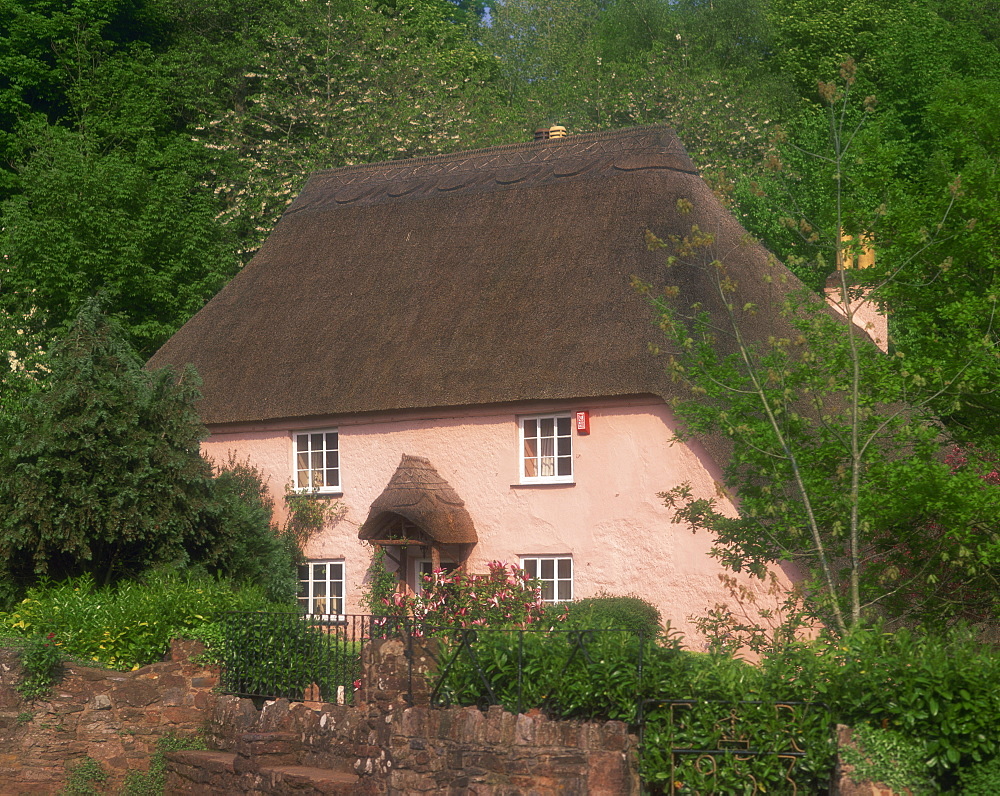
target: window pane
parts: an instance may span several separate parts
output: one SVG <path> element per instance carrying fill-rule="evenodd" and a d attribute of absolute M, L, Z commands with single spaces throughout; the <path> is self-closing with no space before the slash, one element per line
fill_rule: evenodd
<path fill-rule="evenodd" d="M 558 595 L 557 599 L 561 601 L 572 599 L 572 584 L 568 581 L 558 581 Z"/>
<path fill-rule="evenodd" d="M 325 446 L 327 450 L 336 450 L 338 446 L 338 436 L 337 432 L 326 433 L 326 444 Z"/>
<path fill-rule="evenodd" d="M 568 476 L 572 475 L 572 460 L 568 457 L 560 457 L 558 460 L 558 475 L 563 476 Z"/>
<path fill-rule="evenodd" d="M 325 471 L 326 475 L 326 486 L 339 486 L 339 474 L 337 470 L 333 469 L 329 469 Z"/>
<path fill-rule="evenodd" d="M 542 418 L 540 421 L 541 436 L 546 437 L 552 437 L 554 434 L 554 420 L 551 418 Z"/>
<path fill-rule="evenodd" d="M 300 451 L 304 451 L 308 450 L 308 435 L 296 435 L 296 448 Z"/>
<path fill-rule="evenodd" d="M 524 444 L 524 475 L 527 477 L 535 477 L 538 475 L 537 466 L 537 448 L 535 439 L 525 439 Z"/>
<path fill-rule="evenodd" d="M 523 568 L 530 578 L 537 578 L 537 559 L 525 559 L 523 563 Z"/>
<path fill-rule="evenodd" d="M 570 579 L 572 576 L 572 560 L 567 558 L 558 559 L 558 577 L 561 579 Z"/>
<path fill-rule="evenodd" d="M 309 467 L 309 456 L 308 452 L 301 451 L 297 453 L 296 461 L 297 463 L 297 469 L 302 470 L 307 470 Z"/>
<path fill-rule="evenodd" d="M 323 434 L 317 434 L 310 434 L 310 440 L 311 448 L 314 450 L 322 450 L 324 446 L 323 445 Z"/>
<path fill-rule="evenodd" d="M 554 563 L 553 559 L 541 559 L 540 562 L 541 578 L 545 580 L 550 580 L 554 578 Z"/>
<path fill-rule="evenodd" d="M 534 419 L 526 419 L 524 422 L 524 437 L 533 437 L 537 436 L 537 421 Z"/>
<path fill-rule="evenodd" d="M 327 566 L 325 563 L 313 564 L 313 580 L 325 580 L 327 576 Z"/>
<path fill-rule="evenodd" d="M 554 599 L 554 592 L 553 583 L 550 581 L 544 581 L 541 590 L 541 596 L 543 601 L 552 602 Z"/>
<path fill-rule="evenodd" d="M 571 417 L 560 417 L 556 419 L 558 434 L 561 436 L 568 436 L 571 431 Z"/>
<path fill-rule="evenodd" d="M 559 456 L 567 456 L 571 454 L 572 450 L 572 441 L 570 437 L 560 437 L 557 441 L 557 451 Z"/>

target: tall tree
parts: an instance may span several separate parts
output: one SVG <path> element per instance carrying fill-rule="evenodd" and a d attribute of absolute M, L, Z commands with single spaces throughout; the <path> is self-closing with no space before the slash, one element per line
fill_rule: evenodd
<path fill-rule="evenodd" d="M 838 270 L 834 294 L 847 319 L 839 319 L 809 290 L 785 299 L 781 314 L 788 328 L 772 330 L 767 340 L 749 338 L 758 308 L 743 300 L 724 253 L 715 251 L 712 231 L 693 228 L 689 236 L 667 242 L 650 236 L 651 247 L 669 249 L 669 262 L 682 271 L 695 270 L 715 289 L 710 316 L 704 303 L 692 304 L 679 288 L 668 287 L 658 306 L 671 347 L 670 371 L 691 388 L 693 397 L 677 407 L 687 425 L 680 437 L 717 433 L 733 441 L 733 456 L 726 469 L 726 485 L 739 495 L 739 518 L 719 514 L 713 500 L 694 500 L 683 486 L 664 495 L 680 519 L 716 534 L 715 552 L 728 567 L 762 575 L 765 563 L 794 559 L 808 568 L 807 592 L 816 615 L 843 631 L 882 616 L 935 622 L 959 616 L 991 617 L 1000 550 L 1000 494 L 992 458 L 969 449 L 946 458 L 946 438 L 934 414 L 942 402 L 959 401 L 997 361 L 993 340 L 981 335 L 947 357 L 885 356 L 851 325 L 859 297 L 852 270 Z M 825 228 L 799 218 L 798 229 L 830 247 L 830 264 L 849 261 L 859 245 L 842 234 L 852 220 L 869 230 L 883 209 L 851 207 L 850 177 L 868 102 L 858 109 L 850 99 L 856 71 L 849 61 L 842 69 L 843 83 L 820 86 L 827 105 L 830 147 L 811 155 L 829 171 L 834 214 Z M 864 273 L 867 299 L 876 303 L 901 280 L 907 283 L 927 248 L 927 241 L 910 241 L 911 251 Z M 995 314 L 997 295 L 985 296 L 987 316 Z M 978 296 L 963 310 L 982 311 Z M 781 282 L 780 270 L 762 278 Z"/>
<path fill-rule="evenodd" d="M 212 152 L 233 158 L 238 166 L 219 178 L 219 191 L 229 204 L 221 220 L 238 231 L 243 258 L 250 257 L 313 170 L 379 160 L 424 155 L 489 143 L 513 134 L 491 84 L 495 66 L 471 40 L 465 28 L 449 21 L 446 3 L 427 2 L 374 9 L 359 0 L 324 2 L 310 0 L 290 9 L 268 37 L 256 63 L 248 72 L 248 84 L 241 103 L 199 128 L 200 135 Z"/>
<path fill-rule="evenodd" d="M 211 499 L 210 468 L 198 451 L 203 429 L 192 406 L 196 391 L 194 373 L 183 374 L 178 381 L 169 371 L 146 372 L 118 325 L 101 313 L 97 300 L 86 302 L 71 330 L 54 346 L 47 363 L 51 370 L 48 389 L 30 396 L 25 408 L 5 432 L 0 460 L 0 555 L 8 589 L 30 582 L 40 575 L 59 577 L 90 572 L 102 583 L 137 574 L 151 565 L 187 561 L 189 550 L 201 543 L 201 516 Z"/>

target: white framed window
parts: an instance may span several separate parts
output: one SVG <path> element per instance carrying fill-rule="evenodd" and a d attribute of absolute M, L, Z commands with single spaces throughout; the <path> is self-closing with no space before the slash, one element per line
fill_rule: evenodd
<path fill-rule="evenodd" d="M 339 493 L 341 489 L 339 453 L 339 435 L 336 429 L 321 430 L 293 433 L 294 461 L 295 476 L 294 481 L 296 490 L 326 493 Z"/>
<path fill-rule="evenodd" d="M 572 417 L 568 414 L 560 414 L 527 416 L 520 418 L 520 434 L 521 452 L 520 479 L 521 483 L 573 483 L 572 428 Z"/>
<path fill-rule="evenodd" d="M 298 598 L 300 612 L 309 615 L 342 615 L 344 611 L 344 564 L 343 560 L 319 561 L 310 560 L 298 566 L 299 591 Z"/>
<path fill-rule="evenodd" d="M 541 585 L 541 597 L 543 602 L 550 603 L 568 601 L 573 600 L 573 563 L 572 556 L 521 556 L 520 561 L 520 566 L 531 578 L 539 581 Z"/>

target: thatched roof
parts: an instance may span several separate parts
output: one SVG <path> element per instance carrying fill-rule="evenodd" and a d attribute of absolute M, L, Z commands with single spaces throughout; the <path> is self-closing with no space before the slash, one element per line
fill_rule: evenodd
<path fill-rule="evenodd" d="M 477 543 L 477 536 L 471 517 L 462 500 L 446 480 L 440 476 L 428 459 L 404 454 L 398 467 L 382 494 L 372 503 L 368 518 L 359 530 L 359 539 L 371 541 L 384 539 L 385 529 L 399 516 L 417 526 L 435 541 L 444 544 Z"/>
<path fill-rule="evenodd" d="M 655 285 L 679 283 L 692 299 L 711 292 L 698 273 L 668 275 L 662 252 L 649 253 L 642 237 L 647 227 L 661 237 L 689 232 L 692 222 L 715 233 L 734 277 L 741 282 L 741 300 L 769 307 L 773 290 L 760 277 L 767 254 L 759 245 L 739 246 L 744 231 L 710 192 L 670 128 L 646 127 L 314 173 L 252 262 L 155 354 L 149 367 L 194 363 L 204 383 L 199 411 L 206 424 L 526 400 L 657 394 L 668 398 L 673 389 L 661 362 L 648 353 L 648 344 L 663 338 L 652 325 L 649 305 L 629 286 L 632 274 Z M 765 334 L 775 317 L 763 308 L 753 321 Z M 692 202 L 694 210 L 685 216 L 676 205 L 681 197 Z"/>

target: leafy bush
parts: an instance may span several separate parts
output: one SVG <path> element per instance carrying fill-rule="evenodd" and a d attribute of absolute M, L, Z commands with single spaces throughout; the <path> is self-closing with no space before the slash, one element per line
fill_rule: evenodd
<path fill-rule="evenodd" d="M 867 724 L 855 725 L 853 737 L 858 748 L 844 748 L 843 753 L 844 762 L 854 767 L 854 780 L 859 781 L 869 780 L 885 784 L 897 793 L 930 794 L 937 792 L 937 787 L 928 774 L 925 760 L 927 756 L 923 744 L 892 730 L 878 728 Z"/>
<path fill-rule="evenodd" d="M 924 749 L 923 764 L 941 792 L 955 786 L 960 772 L 997 756 L 1000 746 L 995 717 L 1000 714 L 1000 656 L 994 648 L 981 643 L 968 628 L 959 627 L 933 633 L 902 630 L 889 633 L 875 629 L 858 630 L 841 638 L 824 636 L 814 642 L 789 644 L 769 654 L 762 662 L 767 697 L 821 699 L 829 706 L 833 720 L 855 727 L 867 722 L 891 730 Z"/>
<path fill-rule="evenodd" d="M 316 626 L 298 614 L 284 613 L 236 613 L 223 616 L 219 629 L 222 642 L 215 653 L 223 668 L 223 685 L 226 691 L 242 695 L 275 698 L 302 699 L 307 688 L 313 683 L 319 686 L 321 700 L 337 702 L 340 692 L 348 703 L 353 698 L 354 684 L 361 674 L 360 647 L 337 633 L 337 627 Z"/>
<path fill-rule="evenodd" d="M 635 595 L 617 596 L 602 593 L 595 597 L 585 598 L 568 603 L 552 606 L 557 612 L 566 609 L 565 620 L 569 626 L 584 628 L 610 628 L 630 630 L 642 634 L 648 638 L 654 638 L 664 631 L 660 612 L 655 606 Z"/>
<path fill-rule="evenodd" d="M 826 650 L 830 687 L 827 699 L 840 722 L 855 725 L 866 721 L 883 726 L 925 746 L 924 763 L 941 788 L 951 787 L 962 770 L 997 756 L 1000 751 L 1000 737 L 996 730 L 996 718 L 1000 713 L 1000 654 L 981 643 L 970 630 L 961 627 L 933 634 L 902 630 L 891 633 L 868 630 L 851 634 Z"/>
<path fill-rule="evenodd" d="M 628 631 L 560 629 L 461 629 L 435 635 L 443 646 L 442 659 L 448 662 L 447 672 L 439 690 L 443 700 L 456 703 L 486 705 L 496 703 L 513 712 L 530 708 L 542 708 L 550 715 L 561 718 L 594 718 L 635 720 L 641 680 L 653 675 L 675 684 L 672 676 L 678 668 L 678 646 L 676 642 L 658 646 L 640 639 Z M 643 669 L 638 666 L 642 657 Z"/>
<path fill-rule="evenodd" d="M 539 707 L 552 717 L 635 721 L 639 710 L 643 712 L 645 740 L 642 750 L 643 778 L 649 786 L 668 788 L 672 777 L 684 783 L 685 792 L 741 792 L 750 775 L 769 793 L 788 785 L 789 763 L 776 754 L 796 747 L 808 751 L 807 757 L 794 763 L 794 777 L 800 791 L 815 792 L 829 776 L 833 752 L 829 729 L 829 714 L 824 705 L 812 703 L 775 707 L 773 700 L 761 700 L 767 686 L 764 670 L 728 656 L 681 651 L 677 637 L 663 636 L 656 644 L 629 631 L 539 628 L 521 630 L 459 629 L 439 637 L 446 674 L 437 691 L 442 701 L 483 706 L 498 703 L 513 712 Z M 776 752 L 748 761 L 729 757 L 718 761 L 717 772 L 707 773 L 694 755 L 671 760 L 671 748 L 724 749 L 735 731 L 750 748 Z M 683 705 L 671 704 L 670 700 L 687 700 Z"/>
<path fill-rule="evenodd" d="M 971 766 L 961 772 L 960 778 L 961 788 L 960 792 L 965 796 L 994 796 L 1000 792 L 1000 757 L 996 757 L 982 763 Z"/>
<path fill-rule="evenodd" d="M 259 585 L 269 602 L 293 604 L 299 587 L 294 568 L 301 554 L 294 534 L 280 532 L 273 524 L 273 503 L 263 473 L 248 462 L 241 462 L 232 457 L 225 464 L 216 467 L 213 488 L 214 502 L 204 521 L 209 530 L 200 554 L 206 565 L 221 575 Z"/>
<path fill-rule="evenodd" d="M 82 660 L 121 669 L 131 669 L 163 659 L 172 638 L 191 636 L 217 612 L 237 609 L 256 610 L 268 606 L 260 589 L 245 587 L 238 589 L 229 582 L 183 574 L 157 573 L 142 581 L 126 581 L 112 587 L 97 588 L 89 575 L 56 584 L 46 584 L 30 589 L 26 598 L 7 614 L 0 614 L 0 627 L 26 635 L 54 633 L 63 652 Z"/>
<path fill-rule="evenodd" d="M 537 583 L 520 568 L 497 561 L 490 561 L 487 574 L 471 574 L 462 570 L 438 571 L 424 578 L 422 595 L 404 597 L 396 595 L 397 604 L 404 604 L 416 622 L 438 627 L 455 626 L 520 627 L 542 618 L 544 611 Z"/>
<path fill-rule="evenodd" d="M 61 671 L 62 663 L 62 655 L 57 645 L 54 632 L 46 635 L 36 634 L 32 636 L 23 644 L 20 654 L 22 674 L 17 690 L 26 699 L 33 699 L 44 696 Z"/>
<path fill-rule="evenodd" d="M 157 564 L 188 562 L 210 494 L 210 468 L 199 452 L 199 441 L 206 433 L 192 405 L 198 394 L 193 370 L 178 377 L 168 371 L 147 372 L 116 322 L 102 313 L 100 300 L 90 300 L 48 357 L 49 389 L 30 395 L 0 450 L 0 578 L 19 589 L 36 583 L 40 574 L 58 578 L 91 573 L 103 584 L 134 576 Z"/>

